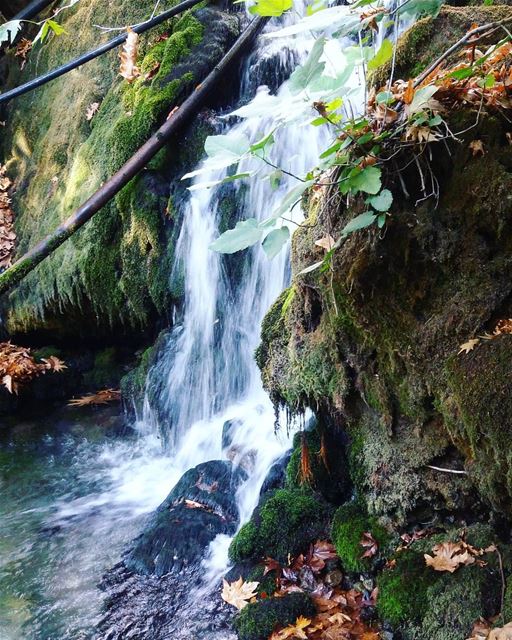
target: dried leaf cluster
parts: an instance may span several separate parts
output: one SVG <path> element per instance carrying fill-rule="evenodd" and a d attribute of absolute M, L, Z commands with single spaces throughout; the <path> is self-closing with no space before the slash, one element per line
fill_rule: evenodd
<path fill-rule="evenodd" d="M 128 32 L 126 40 L 120 55 L 121 64 L 120 67 L 120 75 L 130 83 L 134 81 L 140 74 L 140 72 L 136 64 L 138 49 L 138 42 L 139 38 L 138 34 L 128 27 L 127 32 Z"/>
<path fill-rule="evenodd" d="M 432 73 L 423 79 L 396 80 L 390 87 L 382 87 L 377 91 L 373 89 L 369 96 L 368 113 L 378 129 L 394 125 L 404 125 L 402 140 L 423 144 L 441 139 L 443 135 L 428 122 L 414 123 L 409 120 L 415 113 L 427 111 L 435 116 L 462 107 L 473 106 L 479 109 L 487 108 L 504 110 L 512 108 L 512 99 L 510 91 L 512 87 L 512 42 L 499 43 L 482 50 L 476 46 L 477 42 L 471 40 L 461 53 L 463 60 L 448 65 L 445 61 L 438 65 Z M 485 151 L 481 141 L 473 141 L 470 148 L 474 155 L 483 155 Z M 420 103 L 417 99 L 422 91 L 432 89 Z M 379 95 L 389 96 L 388 100 L 378 100 Z"/>
<path fill-rule="evenodd" d="M 9 191 L 12 185 L 11 181 L 6 175 L 6 167 L 0 163 L 0 269 L 6 269 L 11 265 L 12 259 L 12 255 L 16 238 L 16 234 L 14 231 L 14 214 L 11 207 L 11 199 L 9 196 Z"/>
<path fill-rule="evenodd" d="M 369 598 L 365 598 L 362 592 L 355 589 L 343 590 L 340 586 L 344 577 L 340 570 L 336 568 L 329 570 L 329 562 L 338 558 L 334 547 L 329 541 L 318 541 L 311 545 L 308 553 L 289 560 L 286 566 L 271 558 L 265 560 L 264 576 L 273 571 L 276 578 L 276 591 L 272 594 L 261 593 L 261 597 L 280 597 L 293 592 L 306 592 L 310 594 L 317 610 L 316 614 L 313 618 L 298 617 L 295 623 L 274 631 L 270 640 L 285 640 L 296 638 L 303 640 L 379 640 L 380 633 L 363 622 L 361 614 L 366 607 L 374 606 L 376 602 L 377 590 L 374 590 Z M 256 599 L 256 590 L 258 583 L 245 583 L 241 579 L 229 585 L 225 580 L 221 598 L 240 609 Z"/>
<path fill-rule="evenodd" d="M 433 556 L 424 553 L 425 563 L 437 571 L 454 573 L 460 567 L 477 563 L 484 565 L 483 561 L 479 559 L 483 554 L 497 551 L 493 544 L 485 549 L 480 549 L 476 548 L 462 540 L 455 542 L 450 541 L 437 544 L 432 548 Z"/>
<path fill-rule="evenodd" d="M 85 116 L 87 121 L 91 121 L 94 116 L 98 112 L 100 104 L 99 102 L 93 102 L 87 107 Z"/>
<path fill-rule="evenodd" d="M 32 41 L 26 38 L 22 38 L 17 45 L 15 51 L 15 56 L 20 58 L 20 70 L 23 70 L 27 62 L 28 55 L 32 49 Z"/>
<path fill-rule="evenodd" d="M 121 400 L 121 391 L 114 389 L 105 389 L 93 394 L 85 395 L 79 398 L 72 399 L 68 403 L 69 406 L 85 406 L 106 404 L 110 402 Z"/>
<path fill-rule="evenodd" d="M 14 345 L 9 342 L 4 343 L 0 343 L 0 376 L 2 384 L 10 393 L 17 393 L 21 385 L 49 371 L 56 372 L 60 372 L 67 368 L 63 361 L 54 356 L 49 357 L 37 362 L 31 354 L 30 349 Z"/>
<path fill-rule="evenodd" d="M 470 339 L 459 347 L 458 355 L 463 353 L 466 354 L 470 352 L 479 344 L 481 340 L 492 340 L 503 335 L 512 335 L 512 318 L 507 319 L 502 319 L 498 321 L 492 333 L 487 332 L 477 338 Z"/>

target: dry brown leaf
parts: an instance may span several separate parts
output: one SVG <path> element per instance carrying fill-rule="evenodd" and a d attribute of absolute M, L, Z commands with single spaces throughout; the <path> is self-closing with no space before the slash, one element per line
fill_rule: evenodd
<path fill-rule="evenodd" d="M 365 549 L 364 553 L 361 556 L 361 558 L 370 558 L 376 555 L 378 550 L 378 544 L 376 540 L 372 536 L 371 532 L 363 532 L 362 537 L 359 544 Z"/>
<path fill-rule="evenodd" d="M 461 541 L 455 543 L 450 541 L 434 545 L 432 550 L 434 555 L 424 554 L 426 564 L 437 571 L 454 573 L 460 566 L 470 565 L 475 563 L 475 557 L 470 546 Z M 478 550 L 475 550 L 479 556 Z"/>
<path fill-rule="evenodd" d="M 32 41 L 26 38 L 22 38 L 19 42 L 16 47 L 15 54 L 16 57 L 20 58 L 20 70 L 23 70 L 25 66 L 27 61 L 27 57 L 30 52 L 32 48 Z"/>
<path fill-rule="evenodd" d="M 250 600 L 256 596 L 257 594 L 256 590 L 259 585 L 259 582 L 244 582 L 241 576 L 238 580 L 231 583 L 227 582 L 224 578 L 223 583 L 223 588 L 221 596 L 224 601 L 240 610 L 247 606 Z"/>
<path fill-rule="evenodd" d="M 404 92 L 402 100 L 407 105 L 411 104 L 413 100 L 415 94 L 415 90 L 413 84 L 413 80 L 409 79 L 407 87 L 405 91 Z"/>
<path fill-rule="evenodd" d="M 141 73 L 136 65 L 138 50 L 138 42 L 139 36 L 129 26 L 127 30 L 128 34 L 126 40 L 120 55 L 121 62 L 120 69 L 120 75 L 130 83 L 134 81 Z"/>
<path fill-rule="evenodd" d="M 8 343 L 0 343 L 0 376 L 2 384 L 10 393 L 17 393 L 21 385 L 30 381 L 40 375 L 44 374 L 48 371 L 59 372 L 66 368 L 64 362 L 53 356 L 38 362 L 34 359 L 29 349 Z"/>
<path fill-rule="evenodd" d="M 473 350 L 479 343 L 481 341 L 477 338 L 474 338 L 469 340 L 461 345 L 460 345 L 459 349 L 458 354 L 459 355 L 463 353 L 467 354 Z"/>
<path fill-rule="evenodd" d="M 304 631 L 311 623 L 311 619 L 301 616 L 296 619 L 295 625 L 290 625 L 278 632 L 277 637 L 280 640 L 286 640 L 289 638 L 296 638 L 300 640 L 308 640 L 308 636 Z"/>
<path fill-rule="evenodd" d="M 487 640 L 512 640 L 512 622 L 505 624 L 505 627 L 497 628 L 491 630 Z"/>
<path fill-rule="evenodd" d="M 113 389 L 105 389 L 93 394 L 86 395 L 79 398 L 73 399 L 68 402 L 68 406 L 84 406 L 106 404 L 113 401 L 119 401 L 121 398 L 121 391 Z"/>
<path fill-rule="evenodd" d="M 428 126 L 418 126 L 412 125 L 407 127 L 405 131 L 405 140 L 408 141 L 417 142 L 421 144 L 423 143 L 434 142 L 441 138 L 440 134 L 431 130 Z"/>
<path fill-rule="evenodd" d="M 86 115 L 85 116 L 87 121 L 91 121 L 95 114 L 98 112 L 100 104 L 99 102 L 92 102 L 88 107 L 86 111 Z"/>
<path fill-rule="evenodd" d="M 326 251 L 330 251 L 333 247 L 336 241 L 334 239 L 330 234 L 327 234 L 327 235 L 316 241 L 315 240 L 315 245 L 322 248 Z"/>
<path fill-rule="evenodd" d="M 469 148 L 471 151 L 473 156 L 475 157 L 480 155 L 481 156 L 485 155 L 486 152 L 485 152 L 482 140 L 474 140 L 469 143 Z"/>
<path fill-rule="evenodd" d="M 491 627 L 490 623 L 482 618 L 481 618 L 475 622 L 472 629 L 470 638 L 467 638 L 467 640 L 487 640 Z"/>

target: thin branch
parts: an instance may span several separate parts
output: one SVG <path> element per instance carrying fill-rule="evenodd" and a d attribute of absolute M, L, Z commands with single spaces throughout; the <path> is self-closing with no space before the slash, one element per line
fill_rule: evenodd
<path fill-rule="evenodd" d="M 437 471 L 455 474 L 462 475 L 467 475 L 467 471 L 463 470 L 457 470 L 445 468 L 440 467 L 432 465 L 425 465 L 426 467 Z"/>

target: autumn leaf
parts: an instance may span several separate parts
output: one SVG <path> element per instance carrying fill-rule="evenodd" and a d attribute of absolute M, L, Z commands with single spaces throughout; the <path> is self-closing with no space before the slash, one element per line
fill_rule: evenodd
<path fill-rule="evenodd" d="M 475 557 L 472 552 L 472 548 L 461 541 L 456 543 L 447 541 L 434 546 L 432 550 L 434 555 L 424 554 L 426 565 L 431 567 L 437 571 L 454 573 L 460 566 L 470 565 L 475 563 Z"/>
<path fill-rule="evenodd" d="M 107 389 L 96 392 L 98 393 L 83 396 L 79 398 L 73 399 L 68 402 L 68 406 L 85 406 L 105 404 L 114 401 L 119 401 L 121 398 L 121 394 L 120 390 L 111 389 Z"/>
<path fill-rule="evenodd" d="M 359 544 L 365 549 L 364 553 L 361 556 L 361 558 L 370 558 L 376 555 L 378 550 L 378 544 L 376 540 L 372 536 L 371 532 L 363 532 L 362 537 Z"/>
<path fill-rule="evenodd" d="M 300 616 L 296 620 L 294 625 L 290 625 L 281 630 L 277 635 L 278 640 L 286 640 L 289 638 L 297 638 L 301 640 L 308 640 L 308 637 L 304 631 L 311 623 L 311 619 Z"/>
<path fill-rule="evenodd" d="M 0 377 L 2 385 L 7 389 L 9 393 L 17 393 L 21 385 L 30 381 L 48 371 L 59 372 L 66 368 L 64 361 L 52 356 L 38 363 L 32 355 L 30 349 L 11 344 L 9 341 L 5 343 L 0 343 Z"/>
<path fill-rule="evenodd" d="M 478 338 L 474 338 L 469 340 L 461 345 L 460 345 L 459 349 L 458 354 L 459 355 L 463 353 L 467 354 L 473 350 L 480 341 Z"/>
<path fill-rule="evenodd" d="M 130 83 L 134 81 L 140 74 L 140 72 L 136 64 L 138 49 L 138 40 L 140 36 L 129 27 L 128 27 L 127 32 L 128 32 L 126 40 L 121 53 L 120 54 L 121 63 L 120 68 L 120 75 Z"/>
<path fill-rule="evenodd" d="M 15 54 L 16 57 L 20 58 L 20 70 L 23 70 L 25 66 L 27 61 L 27 57 L 30 52 L 32 48 L 32 41 L 26 38 L 22 38 L 19 42 L 16 47 Z"/>
<path fill-rule="evenodd" d="M 469 143 L 469 149 L 471 150 L 473 157 L 486 155 L 484 154 L 487 152 L 485 152 L 482 140 L 474 140 Z"/>
<path fill-rule="evenodd" d="M 86 115 L 85 116 L 87 121 L 91 121 L 95 114 L 98 112 L 100 104 L 99 102 L 92 102 L 88 107 L 86 111 Z"/>
<path fill-rule="evenodd" d="M 491 627 L 490 623 L 482 618 L 481 618 L 475 622 L 472 629 L 470 638 L 467 638 L 467 640 L 487 640 Z"/>
<path fill-rule="evenodd" d="M 404 92 L 402 100 L 407 105 L 411 104 L 413 100 L 415 92 L 412 79 L 409 79 L 406 90 Z"/>
<path fill-rule="evenodd" d="M 256 589 L 259 585 L 259 582 L 244 582 L 241 576 L 238 580 L 230 583 L 224 579 L 223 582 L 223 588 L 221 596 L 224 601 L 240 610 L 244 608 L 249 602 L 253 598 L 257 595 Z"/>
<path fill-rule="evenodd" d="M 487 640 L 512 640 L 512 622 L 505 624 L 505 627 L 497 628 L 491 630 Z"/>
<path fill-rule="evenodd" d="M 327 234 L 327 235 L 316 241 L 315 240 L 315 245 L 324 249 L 326 252 L 331 250 L 334 246 L 335 242 L 334 238 L 329 234 Z"/>

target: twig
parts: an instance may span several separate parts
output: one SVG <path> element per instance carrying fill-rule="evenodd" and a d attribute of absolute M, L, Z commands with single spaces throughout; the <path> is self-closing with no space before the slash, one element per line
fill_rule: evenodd
<path fill-rule="evenodd" d="M 428 468 L 438 471 L 455 474 L 463 475 L 467 475 L 467 471 L 463 470 L 457 470 L 445 468 L 440 467 L 432 465 L 424 465 Z"/>
<path fill-rule="evenodd" d="M 505 624 L 504 613 L 504 607 L 506 588 L 506 580 L 504 572 L 503 561 L 502 555 L 497 546 L 498 545 L 494 545 L 496 552 L 498 556 L 500 573 L 502 585 L 501 592 L 501 603 L 500 614 L 503 624 Z"/>
<path fill-rule="evenodd" d="M 486 24 L 475 28 L 470 31 L 449 48 L 440 56 L 422 73 L 418 76 L 413 85 L 415 89 L 445 60 L 455 51 L 460 47 L 464 45 L 476 35 L 483 34 L 485 35 L 487 31 L 496 29 L 501 27 L 508 22 L 512 22 L 512 17 L 499 21 Z"/>

